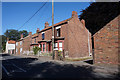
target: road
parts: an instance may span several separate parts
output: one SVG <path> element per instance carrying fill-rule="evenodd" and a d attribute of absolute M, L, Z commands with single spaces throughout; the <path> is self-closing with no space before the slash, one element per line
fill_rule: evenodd
<path fill-rule="evenodd" d="M 114 76 L 112 76 L 108 74 L 98 72 L 94 72 L 94 67 L 82 65 L 78 66 L 70 64 L 61 64 L 54 62 L 52 62 L 48 61 L 44 62 L 41 60 L 36 59 L 38 58 L 29 58 L 29 57 L 27 58 L 23 57 L 25 58 L 18 56 L 14 56 L 7 54 L 0 54 L 2 55 L 0 59 L 2 62 L 2 66 L 1 64 L 2 70 L 2 79 L 11 78 L 15 79 L 20 78 L 30 78 L 28 79 L 35 78 L 44 78 L 42 79 L 47 78 L 47 79 L 60 78 L 66 78 L 70 79 L 68 78 L 76 79 L 87 78 L 92 79 L 99 78 L 97 79 L 106 78 L 111 78 L 118 79 Z"/>

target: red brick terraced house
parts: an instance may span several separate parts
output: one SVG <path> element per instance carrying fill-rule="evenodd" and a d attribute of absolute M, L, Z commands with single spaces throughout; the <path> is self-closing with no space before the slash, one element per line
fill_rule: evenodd
<path fill-rule="evenodd" d="M 29 32 L 29 35 L 23 38 L 23 34 L 21 34 L 21 39 L 20 40 L 16 42 L 16 54 L 20 54 L 18 55 L 26 53 L 26 51 L 30 51 L 30 46 L 32 38 L 32 32 Z"/>
<path fill-rule="evenodd" d="M 72 14 L 71 18 L 65 20 L 58 23 L 54 24 L 55 42 L 55 50 L 59 50 L 63 51 L 64 49 L 65 56 L 71 57 L 72 58 L 87 57 L 91 55 L 92 55 L 92 49 L 91 45 L 92 47 L 91 40 L 91 33 L 86 29 L 85 25 L 85 21 L 83 20 L 80 21 L 78 17 L 77 12 L 73 11 Z M 45 23 L 45 28 L 42 30 L 40 32 L 38 28 L 36 32 L 33 36 L 32 34 L 32 42 L 30 46 L 31 47 L 30 49 L 34 48 L 32 47 L 34 46 L 38 46 L 40 47 L 42 52 L 52 51 L 52 27 L 51 25 L 50 27 L 48 22 Z"/>
<path fill-rule="evenodd" d="M 38 38 L 39 34 L 38 35 L 39 29 L 40 28 L 37 28 L 36 33 L 32 35 L 32 41 L 30 45 L 30 50 L 32 51 L 35 45 L 36 46 L 38 47 L 39 46 L 38 42 Z"/>

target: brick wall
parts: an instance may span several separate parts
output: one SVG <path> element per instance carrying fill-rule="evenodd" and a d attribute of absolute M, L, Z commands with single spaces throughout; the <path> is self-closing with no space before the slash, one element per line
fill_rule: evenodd
<path fill-rule="evenodd" d="M 25 38 L 24 37 L 23 44 L 23 51 L 30 51 L 30 45 L 32 41 L 32 36 L 30 35 L 28 36 Z"/>
<path fill-rule="evenodd" d="M 89 56 L 88 47 L 88 32 L 85 26 L 83 25 L 85 24 L 83 24 L 79 21 L 78 16 L 76 16 L 72 18 L 68 23 L 68 33 L 67 31 L 68 35 L 68 47 L 69 57 L 77 57 L 75 58 L 80 57 L 85 57 Z M 92 47 L 91 42 L 90 43 L 90 53 L 92 49 Z M 91 39 L 90 40 L 91 36 L 91 33 L 89 33 L 89 40 L 91 41 Z"/>
<path fill-rule="evenodd" d="M 120 15 L 114 19 L 106 25 L 94 35 L 94 48 L 95 46 L 94 52 L 95 56 L 94 54 L 95 58 L 95 64 L 102 64 L 100 63 L 105 64 L 118 64 L 118 59 L 120 56 L 119 54 L 118 56 L 118 48 L 120 48 L 118 44 L 119 42 L 120 44 L 120 40 L 118 43 L 118 29 L 120 30 L 118 26 L 118 17 L 120 17 Z"/>
<path fill-rule="evenodd" d="M 21 41 L 17 41 L 18 45 L 16 45 L 17 52 L 15 53 L 17 54 L 21 54 L 25 51 L 29 51 L 30 49 L 30 45 L 32 41 L 32 37 L 31 39 L 32 35 L 33 34 L 29 35 L 22 39 L 19 40 Z M 20 53 L 20 48 L 22 48 L 22 52 Z M 22 42 L 21 46 L 20 43 L 20 42 Z"/>

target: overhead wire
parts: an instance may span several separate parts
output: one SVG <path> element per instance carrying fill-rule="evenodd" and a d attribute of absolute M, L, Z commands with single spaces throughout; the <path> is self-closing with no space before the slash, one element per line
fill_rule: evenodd
<path fill-rule="evenodd" d="M 38 12 L 45 6 L 48 1 L 48 0 L 35 12 L 23 25 L 22 26 L 18 28 L 18 30 L 25 26 L 25 24 L 27 24 Z"/>

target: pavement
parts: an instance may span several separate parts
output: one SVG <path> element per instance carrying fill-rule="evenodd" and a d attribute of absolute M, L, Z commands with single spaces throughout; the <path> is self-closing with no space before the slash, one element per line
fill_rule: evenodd
<path fill-rule="evenodd" d="M 97 78 L 99 79 L 104 78 L 116 79 L 120 79 L 120 76 L 119 76 L 117 67 L 108 68 L 89 64 L 83 61 L 73 61 L 75 62 L 69 61 L 64 61 L 52 60 L 52 58 L 50 57 L 43 57 L 45 56 L 40 57 L 31 55 L 27 56 L 28 55 L 13 55 L 5 54 L 1 57 L 2 61 L 2 70 L 3 78 L 71 78 L 75 79 L 74 78 L 78 79 L 83 78 L 88 78 L 92 79 Z"/>

